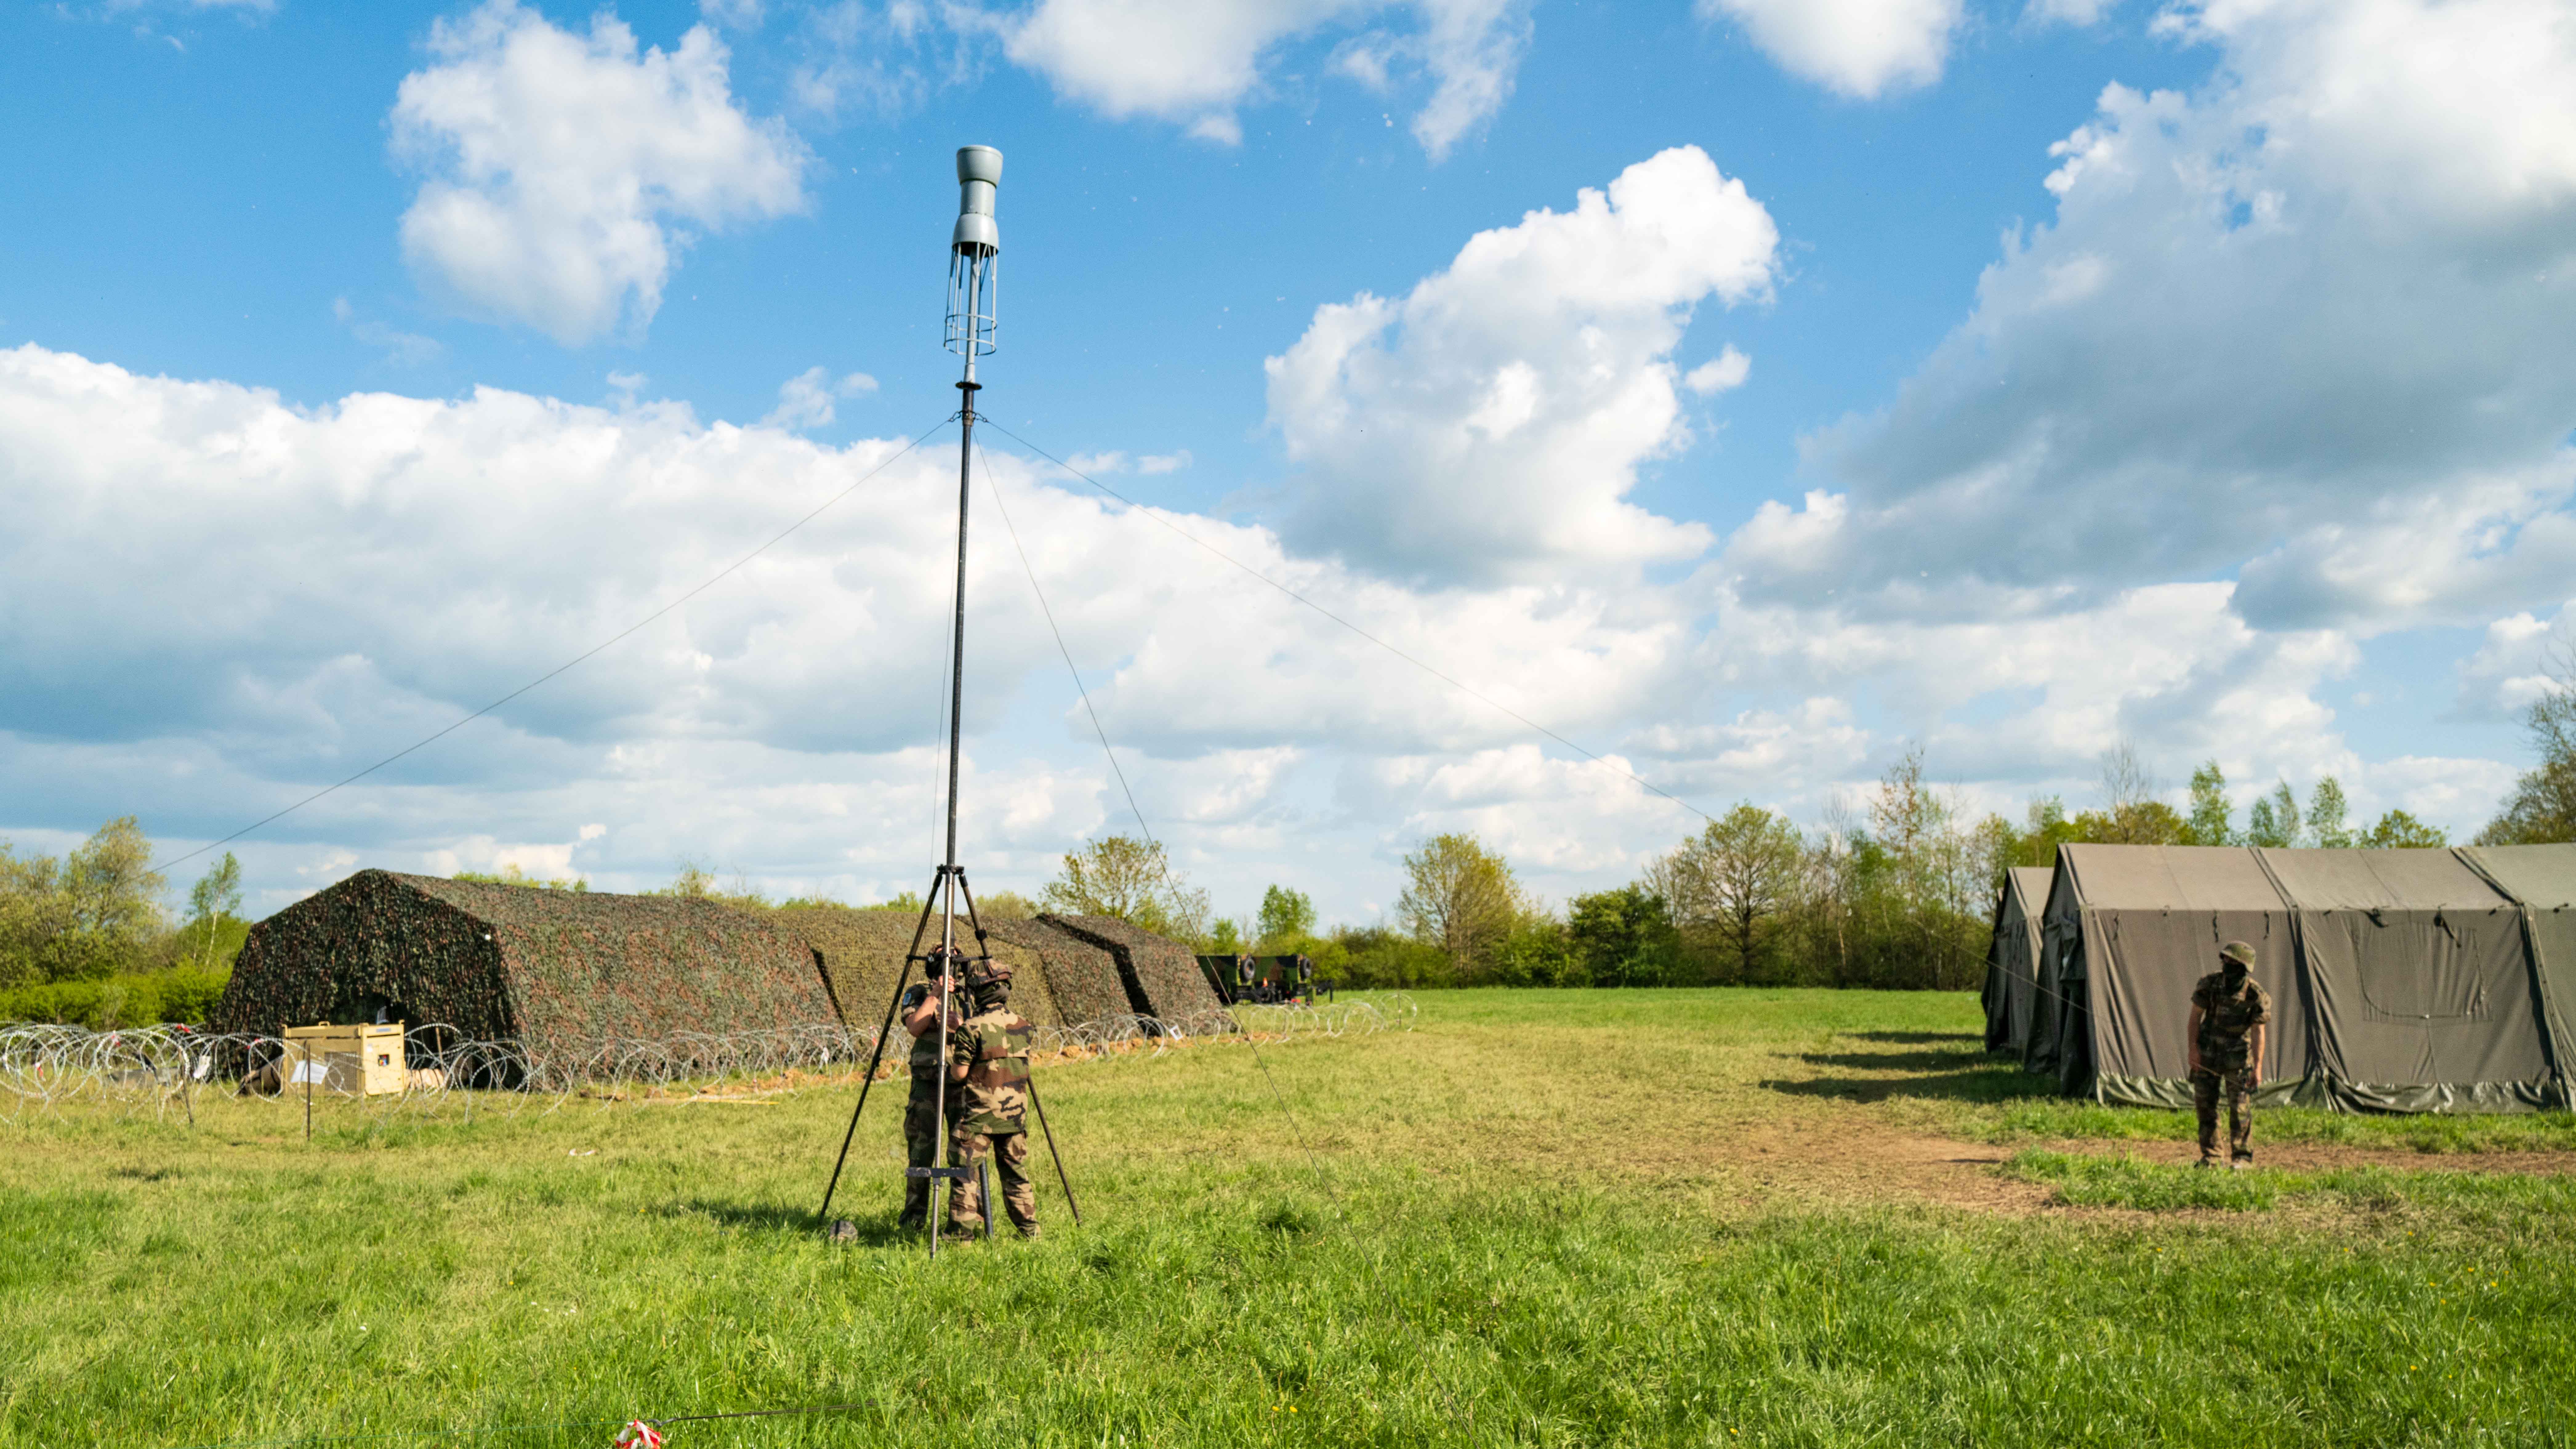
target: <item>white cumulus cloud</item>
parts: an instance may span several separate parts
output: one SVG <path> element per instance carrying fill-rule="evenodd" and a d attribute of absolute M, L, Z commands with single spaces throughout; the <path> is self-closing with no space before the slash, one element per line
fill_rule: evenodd
<path fill-rule="evenodd" d="M 1572 211 L 1531 211 L 1518 224 L 1477 234 L 1448 266 L 1398 299 L 1366 295 L 1320 308 L 1302 339 L 1268 363 L 1270 417 L 1299 468 L 1303 502 L 1288 531 L 1299 544 L 1400 573 L 1447 579 L 1529 577 L 1568 567 L 1619 567 L 1694 556 L 1710 542 L 1705 528 L 1659 517 L 1625 500 L 1643 464 L 1687 441 L 1670 354 L 1702 301 L 1733 305 L 1767 297 L 1777 266 L 1778 232 L 1765 208 L 1696 147 L 1677 147 L 1631 166 L 1602 190 L 1584 189 Z"/>
<path fill-rule="evenodd" d="M 826 426 L 836 419 L 836 400 L 867 395 L 878 390 L 876 379 L 864 373 L 850 373 L 834 379 L 826 368 L 817 365 L 780 385 L 778 406 L 761 420 L 763 426 L 797 430 Z"/>
<path fill-rule="evenodd" d="M 2576 566 L 2576 455 L 2566 447 L 2576 393 L 2576 11 L 2537 0 L 2226 1 L 2169 12 L 2166 29 L 2220 51 L 2216 76 L 2191 93 L 2106 88 L 2096 116 L 2053 148 L 2054 219 L 2013 239 L 1980 281 L 1975 311 L 1881 410 L 1807 438 L 1808 504 L 1766 508 L 1729 545 L 1750 596 L 1955 613 L 2070 606 L 2159 580 L 2239 573 L 2233 607 L 2262 628 L 2378 630 L 2428 622 L 2468 624 L 2559 597 Z"/>
<path fill-rule="evenodd" d="M 1964 19 L 1960 0 L 1696 0 L 1702 18 L 1729 20 L 1741 26 L 1748 38 L 1787 71 L 1848 97 L 1866 99 L 1931 84 L 1942 74 L 1953 35 Z"/>
<path fill-rule="evenodd" d="M 805 148 L 779 123 L 749 117 L 730 95 L 727 49 L 708 26 L 692 27 L 673 51 L 640 47 L 631 29 L 604 10 L 584 34 L 570 33 L 511 0 L 489 0 L 464 16 L 436 21 L 428 43 L 435 63 L 404 78 L 391 117 L 395 150 L 427 174 L 399 229 L 405 257 L 426 283 L 466 312 L 532 327 L 568 345 L 594 340 L 625 324 L 640 330 L 657 311 L 669 273 L 692 233 L 794 212 L 804 204 Z"/>
<path fill-rule="evenodd" d="M 1410 129 L 1435 160 L 1489 121 L 1506 100 L 1530 35 L 1527 0 L 1418 0 L 1398 5 L 1379 0 L 1040 0 L 1025 11 L 988 17 L 1011 60 L 1045 75 L 1059 91 L 1117 117 L 1148 116 L 1184 124 L 1194 136 L 1229 145 L 1241 142 L 1237 108 L 1263 95 L 1276 49 L 1329 28 L 1391 17 L 1411 23 L 1372 30 L 1341 47 L 1335 71 L 1381 89 L 1402 73 L 1418 71 L 1432 86 Z"/>

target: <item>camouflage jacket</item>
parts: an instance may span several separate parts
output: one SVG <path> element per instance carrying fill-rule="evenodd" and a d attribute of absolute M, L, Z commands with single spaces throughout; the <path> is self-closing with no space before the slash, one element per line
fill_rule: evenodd
<path fill-rule="evenodd" d="M 2190 1000 L 2201 1013 L 2198 1044 L 2203 1067 L 2220 1072 L 2240 1070 L 2251 1065 L 2252 1030 L 2271 1021 L 2271 1000 L 2264 988 L 2249 975 L 2237 990 L 2229 991 L 2223 971 L 2205 974 L 2194 987 Z"/>
<path fill-rule="evenodd" d="M 940 1033 L 935 1022 L 930 1030 L 912 1039 L 909 1063 L 913 1097 L 926 1100 L 934 1093 L 938 1078 L 940 1058 Z M 905 990 L 900 1003 L 899 1017 L 908 1015 L 935 991 L 933 987 L 917 982 Z M 963 1006 L 962 993 L 952 996 L 950 1030 L 952 1037 L 958 1029 Z"/>
<path fill-rule="evenodd" d="M 1027 1058 L 1033 1026 L 1007 1007 L 973 1016 L 952 1029 L 949 1041 L 951 1066 L 967 1069 L 963 1082 L 952 1082 L 951 1120 L 962 1130 L 985 1133 L 1024 1132 L 1030 1070 Z"/>

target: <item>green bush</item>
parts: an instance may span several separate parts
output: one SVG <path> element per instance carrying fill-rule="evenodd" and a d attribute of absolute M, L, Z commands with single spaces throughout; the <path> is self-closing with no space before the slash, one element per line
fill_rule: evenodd
<path fill-rule="evenodd" d="M 208 1019 L 229 978 L 230 963 L 214 968 L 184 965 L 160 971 L 25 986 L 0 995 L 0 1021 L 29 1021 L 79 1025 L 95 1029 L 145 1026 L 168 1022 L 201 1023 Z"/>

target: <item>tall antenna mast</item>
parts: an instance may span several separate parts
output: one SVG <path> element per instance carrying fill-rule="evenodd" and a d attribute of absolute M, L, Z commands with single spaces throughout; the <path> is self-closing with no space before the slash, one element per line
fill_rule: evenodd
<path fill-rule="evenodd" d="M 976 381 L 976 359 L 996 351 L 999 233 L 994 209 L 1004 158 L 996 148 L 977 145 L 958 149 L 955 170 L 961 191 L 960 213 L 952 231 L 944 346 L 962 356 L 960 486 L 944 864 L 943 947 L 955 948 L 958 796 L 962 734 L 962 695 L 968 519 L 975 401 L 982 385 Z"/>
<path fill-rule="evenodd" d="M 966 956 L 957 947 L 960 903 L 978 944 L 976 959 L 990 966 L 989 944 L 958 858 L 957 835 L 960 774 L 968 530 L 978 358 L 996 351 L 999 234 L 994 207 L 1004 159 L 992 146 L 966 146 L 955 154 L 961 208 L 952 233 L 944 340 L 946 348 L 962 357 L 958 532 L 944 855 L 898 978 L 817 1218 L 825 1221 L 914 964 L 931 965 L 938 1002 L 934 1142 L 929 1165 L 907 1165 L 906 1180 L 927 1180 L 930 1199 L 924 1215 L 934 1258 L 939 1243 L 937 1184 L 975 1178 L 988 1238 L 996 1205 L 983 1180 L 983 1164 L 963 1168 L 948 1160 L 948 1033 L 951 998 Z M 1077 1227 L 1081 1217 L 1032 1077 L 1025 1083 Z M 922 950 L 933 911 L 941 920 L 940 946 L 929 956 Z M 851 1224 L 833 1223 L 833 1237 L 856 1236 Z"/>

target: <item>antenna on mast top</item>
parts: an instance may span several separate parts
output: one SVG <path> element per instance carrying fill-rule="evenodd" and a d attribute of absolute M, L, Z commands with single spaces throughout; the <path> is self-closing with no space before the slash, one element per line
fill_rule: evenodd
<path fill-rule="evenodd" d="M 964 388 L 973 391 L 975 358 L 996 351 L 999 233 L 995 212 L 997 190 L 1003 171 L 1003 153 L 989 146 L 966 146 L 956 153 L 956 172 L 960 187 L 960 212 L 952 233 L 945 338 L 946 349 L 965 358 Z"/>

